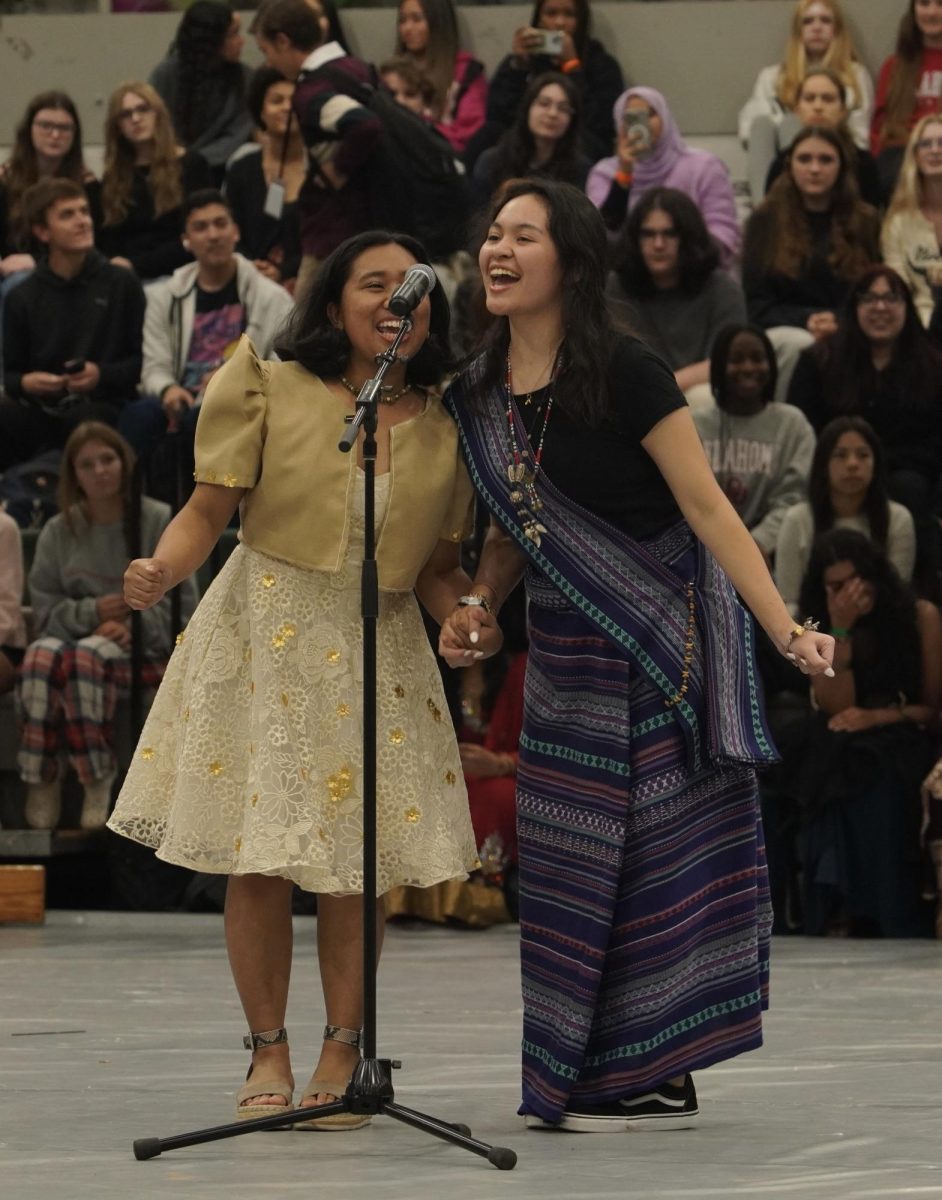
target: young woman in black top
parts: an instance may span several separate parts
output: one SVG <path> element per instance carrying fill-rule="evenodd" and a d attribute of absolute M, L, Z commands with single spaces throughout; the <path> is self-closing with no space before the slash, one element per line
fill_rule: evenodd
<path fill-rule="evenodd" d="M 558 72 L 548 72 L 532 79 L 527 88 L 513 125 L 496 146 L 484 152 L 475 164 L 472 183 L 473 201 L 482 207 L 487 204 L 497 187 L 506 180 L 526 175 L 550 178 L 571 183 L 580 188 L 584 185 L 591 163 L 579 148 L 581 131 L 582 95 L 570 78 Z"/>
<path fill-rule="evenodd" d="M 591 14 L 589 0 L 537 0 L 529 24 L 515 30 L 511 51 L 500 63 L 490 85 L 487 110 L 487 123 L 466 157 L 472 161 L 483 148 L 494 143 L 502 132 L 512 125 L 522 103 L 527 84 L 536 76 L 553 69 L 567 74 L 582 93 L 584 102 L 583 149 L 592 162 L 611 152 L 613 105 L 624 88 L 621 67 L 599 41 L 590 36 Z M 561 35 L 561 50 L 546 49 L 546 33 Z"/>
<path fill-rule="evenodd" d="M 682 395 L 666 365 L 636 339 L 614 335 L 605 312 L 607 237 L 602 217 L 586 195 L 566 183 L 529 179 L 512 182 L 497 195 L 479 261 L 492 325 L 482 351 L 460 374 L 445 397 L 458 422 L 473 481 L 493 517 L 472 589 L 442 628 L 441 650 L 453 665 L 466 665 L 495 625 L 495 612 L 526 569 L 530 642 L 517 790 L 524 1011 L 523 1113 L 531 1126 L 614 1133 L 646 1124 L 685 1129 L 699 1113 L 691 1071 L 756 1045 L 767 961 L 767 895 L 753 766 L 772 753 L 756 697 L 752 623 L 742 625 L 734 585 L 781 650 L 810 674 L 828 670 L 832 639 L 794 624 L 773 585 L 759 549 L 716 484 Z M 722 934 L 746 947 L 747 970 L 723 966 L 709 909 L 716 903 L 731 917 Z M 687 971 L 690 962 L 711 963 L 719 970 Z"/>
<path fill-rule="evenodd" d="M 98 237 L 98 246 L 114 263 L 131 268 L 144 281 L 168 275 L 191 258 L 182 244 L 184 199 L 188 194 L 212 186 L 212 176 L 209 166 L 199 153 L 184 150 L 177 142 L 167 108 L 157 92 L 149 84 L 133 81 L 121 84 L 110 96 L 105 125 L 105 166 L 102 183 L 102 223 Z"/>
<path fill-rule="evenodd" d="M 254 73 L 248 89 L 247 102 L 254 121 L 260 131 L 259 144 L 245 147 L 227 166 L 225 193 L 240 233 L 239 249 L 268 278 L 292 288 L 297 275 L 301 256 L 298 196 L 307 172 L 307 159 L 300 128 L 291 106 L 294 84 L 272 67 L 263 66 Z M 280 198 L 280 215 L 266 203 L 273 194 Z"/>
<path fill-rule="evenodd" d="M 942 354 L 926 334 L 905 283 L 893 269 L 880 264 L 865 272 L 854 286 L 843 309 L 836 333 L 800 355 L 788 393 L 788 400 L 803 411 L 817 431 L 838 415 L 860 415 L 872 425 L 885 450 L 889 495 L 912 513 L 917 536 L 916 586 L 921 593 L 934 598 L 938 590 L 939 532 L 935 516 L 942 459 Z"/>

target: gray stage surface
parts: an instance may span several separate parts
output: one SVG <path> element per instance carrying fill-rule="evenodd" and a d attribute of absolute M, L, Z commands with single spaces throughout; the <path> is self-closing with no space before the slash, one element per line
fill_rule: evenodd
<path fill-rule="evenodd" d="M 131 1155 L 131 1140 L 224 1123 L 247 1063 L 241 1044 L 243 1023 L 227 973 L 220 917 L 51 913 L 44 928 L 0 928 L 0 1196 L 36 1200 L 328 1197 L 346 1200 L 466 1200 L 581 1198 L 775 1197 L 838 1200 L 942 1196 L 942 947 L 937 943 L 780 940 L 775 944 L 773 1000 L 764 1049 L 698 1075 L 702 1120 L 696 1131 L 583 1136 L 525 1130 L 516 1115 L 519 1026 L 515 928 L 503 927 L 480 933 L 412 927 L 390 929 L 380 981 L 379 1054 L 404 1059 L 395 1081 L 400 1102 L 471 1126 L 476 1136 L 513 1147 L 520 1157 L 514 1172 L 498 1172 L 483 1160 L 380 1116 L 370 1128 L 349 1134 L 265 1133 L 189 1148 L 138 1164 Z M 307 1078 L 324 1018 L 312 957 L 313 920 L 297 919 L 295 980 L 289 1016 L 297 1077 Z"/>

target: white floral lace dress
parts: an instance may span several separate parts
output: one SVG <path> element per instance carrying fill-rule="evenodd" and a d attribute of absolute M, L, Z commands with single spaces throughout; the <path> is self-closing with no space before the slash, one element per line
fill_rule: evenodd
<path fill-rule="evenodd" d="M 301 569 L 239 545 L 212 584 L 174 652 L 108 827 L 156 849 L 159 858 L 200 871 L 234 874 L 258 873 L 289 878 L 308 891 L 346 894 L 362 891 L 362 639 L 360 623 L 360 563 L 363 541 L 363 481 L 361 472 L 346 559 L 337 574 Z M 378 628 L 377 894 L 401 884 L 426 886 L 464 875 L 478 863 L 458 753 L 435 660 L 412 592 L 381 592 Z M 388 475 L 377 478 L 376 504 L 378 523 L 387 509 Z"/>

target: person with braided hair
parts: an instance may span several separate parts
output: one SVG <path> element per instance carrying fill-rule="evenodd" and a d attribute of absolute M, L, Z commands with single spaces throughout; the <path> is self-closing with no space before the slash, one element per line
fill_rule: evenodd
<path fill-rule="evenodd" d="M 245 99 L 248 70 L 239 60 L 244 43 L 239 15 L 221 0 L 196 0 L 183 15 L 169 53 L 154 69 L 149 81 L 165 102 L 173 118 L 179 140 L 188 150 L 198 151 L 213 169 L 217 184 L 221 182 L 226 161 L 235 150 L 251 138 L 252 120 Z"/>

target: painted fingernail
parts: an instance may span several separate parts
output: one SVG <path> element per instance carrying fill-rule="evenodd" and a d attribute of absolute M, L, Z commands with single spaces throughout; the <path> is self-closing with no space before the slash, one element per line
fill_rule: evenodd
<path fill-rule="evenodd" d="M 476 651 L 473 656 L 475 659 L 479 659 L 483 657 L 484 656 L 482 651 Z"/>
<path fill-rule="evenodd" d="M 828 667 L 824 673 L 826 677 L 833 678 L 835 677 L 835 672 L 833 668 Z"/>
<path fill-rule="evenodd" d="M 789 651 L 786 656 L 790 661 L 795 662 L 797 661 L 795 654 Z"/>
<path fill-rule="evenodd" d="M 479 634 L 476 630 L 470 633 L 470 641 L 475 645 L 479 640 Z"/>
<path fill-rule="evenodd" d="M 470 650 L 464 650 L 463 652 L 463 656 L 466 657 L 470 656 L 473 652 Z"/>

